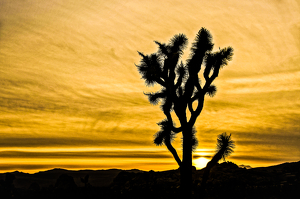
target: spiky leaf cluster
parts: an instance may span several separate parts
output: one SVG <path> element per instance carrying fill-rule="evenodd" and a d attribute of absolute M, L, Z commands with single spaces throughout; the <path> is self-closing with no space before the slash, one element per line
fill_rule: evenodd
<path fill-rule="evenodd" d="M 179 54 L 183 54 L 183 51 L 186 47 L 188 43 L 188 41 L 187 37 L 183 34 L 178 34 L 171 38 L 171 39 L 169 43 L 171 53 L 172 52 L 178 52 Z"/>
<path fill-rule="evenodd" d="M 233 154 L 233 150 L 235 147 L 234 141 L 231 138 L 231 134 L 227 135 L 226 132 L 221 134 L 220 134 L 217 139 L 217 150 L 216 148 L 217 153 L 221 152 L 221 157 L 225 162 L 225 158 L 229 156 L 232 152 Z"/>
<path fill-rule="evenodd" d="M 171 131 L 172 126 L 170 124 L 167 120 L 162 120 L 161 122 L 157 123 L 161 128 L 161 130 L 157 132 L 154 136 L 154 144 L 158 146 L 160 146 L 164 144 L 166 144 L 166 142 L 170 143 L 174 140 L 175 136 L 175 133 Z"/>
<path fill-rule="evenodd" d="M 229 48 L 220 49 L 220 51 L 212 53 L 208 53 L 206 56 L 205 60 L 206 66 L 204 73 L 205 80 L 206 79 L 208 79 L 212 77 L 217 77 L 220 69 L 226 65 L 227 65 L 228 61 L 232 60 L 233 52 L 233 48 L 231 47 L 227 47 Z M 210 72 L 213 71 L 212 75 L 210 76 L 208 76 L 212 73 Z"/>
<path fill-rule="evenodd" d="M 216 94 L 217 90 L 217 87 L 214 85 L 210 85 L 207 90 L 206 93 L 207 94 L 211 97 L 212 97 Z"/>
<path fill-rule="evenodd" d="M 204 28 L 202 28 L 198 33 L 196 36 L 195 40 L 192 45 L 191 52 L 192 50 L 192 55 L 196 54 L 201 53 L 205 53 L 207 51 L 211 51 L 214 45 L 212 42 L 212 36 L 208 30 Z M 190 56 L 192 57 L 194 56 Z"/>
<path fill-rule="evenodd" d="M 146 55 L 142 54 L 144 53 L 138 52 L 142 58 L 140 63 L 141 64 L 137 66 L 138 69 L 140 74 L 141 74 L 143 79 L 145 79 L 145 82 L 147 86 L 151 86 L 159 82 L 162 71 L 160 63 L 160 57 L 156 54 Z"/>
<path fill-rule="evenodd" d="M 156 105 L 158 104 L 160 100 L 165 98 L 167 94 L 165 89 L 162 89 L 161 91 L 154 93 L 143 93 L 148 96 L 148 99 L 151 104 Z"/>

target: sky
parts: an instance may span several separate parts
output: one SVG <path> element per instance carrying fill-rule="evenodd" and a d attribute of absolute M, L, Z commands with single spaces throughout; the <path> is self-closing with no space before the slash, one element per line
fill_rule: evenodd
<path fill-rule="evenodd" d="M 113 168 L 126 169 L 163 170 L 178 169 L 177 164 L 165 146 L 154 146 L 153 136 L 159 129 L 156 123 L 165 118 L 159 107 L 150 104 L 143 92 L 157 91 L 159 86 L 147 87 L 138 72 L 135 64 L 139 64 L 140 58 L 137 51 L 149 54 L 157 52 L 157 46 L 153 41 L 168 43 L 173 34 L 184 33 L 189 39 L 189 44 L 182 57 L 183 63 L 188 56 L 191 45 L 198 31 L 204 26 L 213 35 L 214 51 L 231 45 L 234 50 L 233 60 L 220 71 L 220 76 L 214 81 L 218 91 L 213 98 L 206 97 L 203 110 L 196 123 L 198 147 L 194 154 L 193 164 L 200 170 L 215 152 L 217 136 L 224 132 L 231 134 L 236 146 L 234 152 L 227 160 L 240 165 L 249 165 L 253 167 L 268 166 L 285 162 L 300 161 L 300 2 L 296 0 L 255 0 L 251 1 L 231 0 L 226 1 L 220 0 L 165 0 L 123 0 L 51 0 L 47 1 L 31 0 L 0 0 L 0 172 L 13 171 L 17 170 L 30 173 L 54 168 L 77 169 L 108 169 Z M 181 135 L 173 142 L 181 157 Z"/>

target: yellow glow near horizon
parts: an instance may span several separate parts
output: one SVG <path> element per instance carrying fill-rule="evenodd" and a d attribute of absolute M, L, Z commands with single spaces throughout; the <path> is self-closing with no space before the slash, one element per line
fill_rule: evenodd
<path fill-rule="evenodd" d="M 194 160 L 193 161 L 194 165 L 197 169 L 201 169 L 205 167 L 206 167 L 206 166 L 209 161 L 209 159 L 203 157 L 199 157 L 201 158 L 198 158 Z"/>

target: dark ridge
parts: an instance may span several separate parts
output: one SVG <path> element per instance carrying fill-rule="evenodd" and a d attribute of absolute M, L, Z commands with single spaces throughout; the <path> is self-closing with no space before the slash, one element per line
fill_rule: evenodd
<path fill-rule="evenodd" d="M 137 169 L 127 170 L 114 169 L 104 170 L 89 170 L 71 171 L 63 169 L 54 169 L 31 174 L 16 171 L 9 173 L 0 173 L 0 194 L 1 198 L 85 198 L 89 199 L 98 198 L 106 199 L 123 198 L 141 199 L 180 198 L 179 183 L 180 177 L 180 173 L 178 169 L 165 171 L 142 171 Z M 224 162 L 213 167 L 210 173 L 205 190 L 207 194 L 204 198 L 292 198 L 297 195 L 300 189 L 300 162 L 285 163 L 268 167 L 251 168 L 251 169 L 242 168 L 231 162 Z M 198 170 L 193 169 L 193 198 L 200 198 L 199 192 L 204 169 Z"/>

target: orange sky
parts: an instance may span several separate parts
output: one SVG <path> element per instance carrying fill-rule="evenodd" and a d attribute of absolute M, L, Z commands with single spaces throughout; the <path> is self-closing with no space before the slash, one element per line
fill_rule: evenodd
<path fill-rule="evenodd" d="M 153 136 L 160 128 L 155 124 L 165 118 L 159 107 L 150 105 L 143 93 L 147 91 L 156 91 L 158 87 L 150 88 L 146 87 L 135 66 L 140 60 L 137 50 L 147 54 L 156 52 L 158 46 L 152 41 L 168 42 L 173 35 L 183 33 L 188 37 L 190 45 L 201 27 L 207 28 L 212 34 L 216 49 L 231 46 L 235 49 L 233 59 L 221 72 L 215 82 L 218 91 L 215 97 L 206 99 L 204 108 L 196 124 L 199 142 L 194 163 L 199 169 L 206 163 L 204 157 L 210 157 L 215 149 L 217 135 L 224 132 L 231 133 L 236 145 L 235 152 L 227 159 L 238 164 L 257 166 L 265 166 L 285 162 L 300 161 L 300 98 L 300 5 L 298 0 L 266 1 L 215 0 L 207 1 L 192 0 L 179 1 L 141 1 L 133 0 L 125 1 L 85 0 L 17 1 L 1 0 L 0 5 L 0 172 L 16 170 L 30 172 L 54 168 L 79 169 L 106 169 L 110 168 L 156 170 L 177 169 L 176 163 L 165 147 L 156 147 L 153 143 Z M 179 152 L 181 144 L 179 135 L 175 144 Z M 183 60 L 189 55 L 189 46 L 184 53 Z"/>

